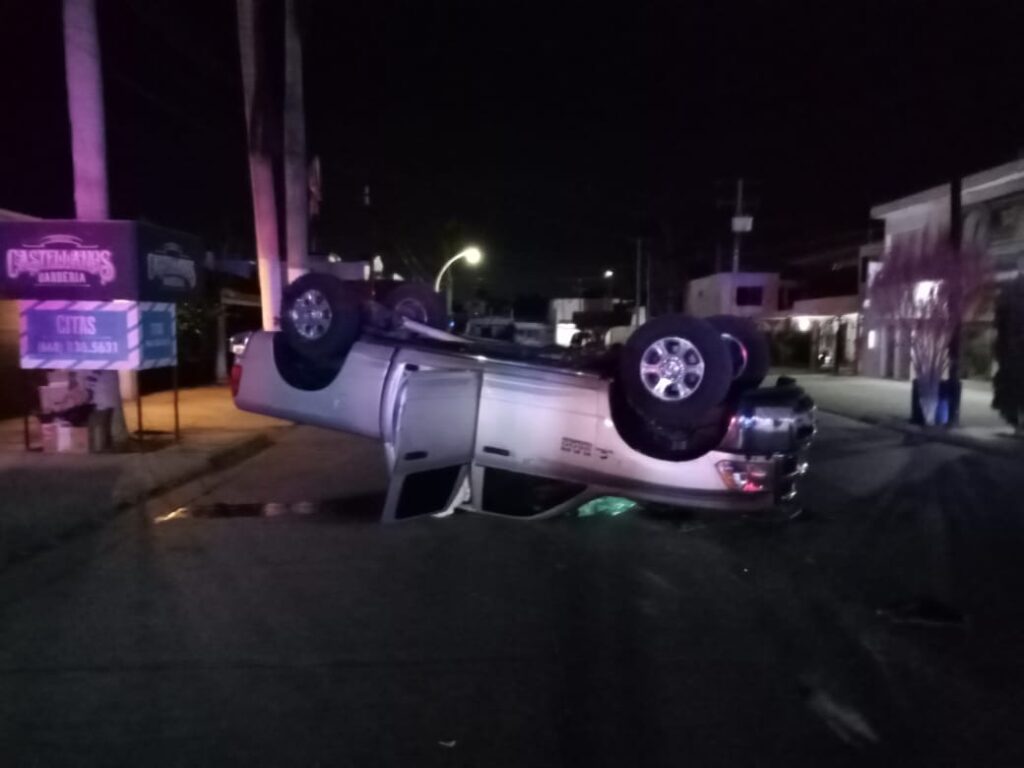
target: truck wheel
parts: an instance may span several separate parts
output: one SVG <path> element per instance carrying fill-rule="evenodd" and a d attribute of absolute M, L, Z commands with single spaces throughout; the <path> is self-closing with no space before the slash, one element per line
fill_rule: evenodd
<path fill-rule="evenodd" d="M 719 446 L 728 432 L 731 410 L 725 405 L 716 406 L 706 413 L 706 422 L 687 429 L 666 429 L 646 422 L 629 404 L 617 384 L 612 382 L 609 393 L 612 420 L 618 434 L 628 446 L 649 457 L 661 460 L 678 462 L 696 459 Z"/>
<path fill-rule="evenodd" d="M 439 329 L 445 329 L 447 325 L 447 315 L 444 298 L 427 285 L 418 283 L 403 283 L 390 291 L 385 300 L 385 305 L 399 316 Z"/>
<path fill-rule="evenodd" d="M 626 342 L 620 360 L 617 380 L 629 404 L 645 420 L 662 428 L 690 428 L 705 423 L 711 409 L 723 402 L 732 381 L 732 366 L 726 345 L 719 331 L 705 321 L 682 315 L 668 315 L 653 319 L 636 330 Z"/>
<path fill-rule="evenodd" d="M 733 389 L 735 393 L 745 390 L 757 388 L 762 382 L 767 374 L 770 363 L 769 345 L 764 335 L 750 319 L 736 316 L 721 315 L 708 318 L 707 321 L 721 333 L 729 351 L 733 366 Z"/>
<path fill-rule="evenodd" d="M 304 391 L 318 391 L 327 387 L 336 379 L 343 363 L 343 358 L 327 359 L 315 361 L 300 355 L 288 342 L 282 333 L 274 334 L 273 343 L 274 362 L 280 376 L 291 387 Z"/>
<path fill-rule="evenodd" d="M 282 300 L 281 315 L 282 330 L 289 344 L 296 352 L 310 360 L 318 361 L 344 357 L 359 336 L 362 324 L 360 302 L 339 279 L 331 275 L 307 273 L 285 288 Z"/>

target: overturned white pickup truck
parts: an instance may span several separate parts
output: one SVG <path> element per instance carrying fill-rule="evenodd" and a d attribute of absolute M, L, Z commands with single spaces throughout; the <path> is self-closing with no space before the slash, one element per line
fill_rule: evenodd
<path fill-rule="evenodd" d="M 435 294 L 412 283 L 390 293 L 384 306 L 359 298 L 343 283 L 328 275 L 308 274 L 288 287 L 282 309 L 282 333 L 253 333 L 231 374 L 238 408 L 383 440 L 392 477 L 382 518 L 389 520 L 453 509 L 532 518 L 550 517 L 607 494 L 688 507 L 753 511 L 770 509 L 795 498 L 797 479 L 804 469 L 803 453 L 815 431 L 814 403 L 791 379 L 760 389 L 768 364 L 767 345 L 751 323 L 730 316 L 703 320 L 680 315 L 659 316 L 637 329 L 620 349 L 584 355 L 467 339 L 438 329 L 445 317 Z"/>

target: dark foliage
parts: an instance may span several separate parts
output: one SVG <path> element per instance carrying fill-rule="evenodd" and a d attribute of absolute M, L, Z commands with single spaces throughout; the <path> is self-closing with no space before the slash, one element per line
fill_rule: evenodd
<path fill-rule="evenodd" d="M 1019 278 L 1003 291 L 996 308 L 996 338 L 994 351 L 998 366 L 993 383 L 994 393 L 993 406 L 1007 422 L 1019 428 L 1023 427 L 1024 409 L 1024 279 Z"/>

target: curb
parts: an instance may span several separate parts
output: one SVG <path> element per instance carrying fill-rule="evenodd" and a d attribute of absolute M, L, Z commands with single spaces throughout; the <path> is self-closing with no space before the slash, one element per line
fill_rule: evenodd
<path fill-rule="evenodd" d="M 27 561 L 58 546 L 100 529 L 123 513 L 137 507 L 144 502 L 187 484 L 209 474 L 226 469 L 238 464 L 270 447 L 274 442 L 266 432 L 260 432 L 210 454 L 202 464 L 165 481 L 154 485 L 128 499 L 113 503 L 99 512 L 22 549 L 5 553 L 0 550 L 0 576 L 11 566 Z"/>
<path fill-rule="evenodd" d="M 941 430 L 930 430 L 914 425 L 903 423 L 897 420 L 858 415 L 820 407 L 820 411 L 917 438 L 922 441 L 939 443 L 973 450 L 1003 457 L 1019 457 L 1024 451 L 1024 441 L 1008 438 L 1005 444 L 995 443 Z"/>
<path fill-rule="evenodd" d="M 146 489 L 131 499 L 122 500 L 114 505 L 113 510 L 117 513 L 130 509 L 148 500 L 194 481 L 208 474 L 226 469 L 238 464 L 270 447 L 274 443 L 266 433 L 261 432 L 225 448 L 210 454 L 204 464 L 180 475 Z"/>

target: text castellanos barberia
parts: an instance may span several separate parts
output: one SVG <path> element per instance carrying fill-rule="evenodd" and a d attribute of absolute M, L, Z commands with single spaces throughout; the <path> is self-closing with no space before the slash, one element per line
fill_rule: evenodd
<path fill-rule="evenodd" d="M 85 285 L 88 281 L 87 275 L 97 276 L 101 285 L 105 285 L 115 280 L 116 272 L 111 251 L 97 248 L 89 249 L 69 249 L 35 248 L 9 248 L 6 253 L 7 276 L 14 280 L 23 275 L 30 275 L 38 285 L 46 284 Z"/>

